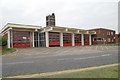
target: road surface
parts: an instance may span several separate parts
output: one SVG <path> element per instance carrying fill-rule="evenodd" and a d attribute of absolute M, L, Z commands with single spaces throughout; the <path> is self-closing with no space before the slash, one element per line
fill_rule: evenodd
<path fill-rule="evenodd" d="M 85 68 L 88 67 L 97 66 L 109 64 L 118 63 L 118 47 L 108 46 L 88 46 L 84 47 L 61 47 L 43 48 L 33 48 L 21 49 L 17 49 L 17 51 L 10 54 L 4 55 L 2 58 L 2 75 L 3 77 L 7 77 L 21 75 L 35 74 L 40 73 L 48 72 L 59 71 L 73 69 Z"/>

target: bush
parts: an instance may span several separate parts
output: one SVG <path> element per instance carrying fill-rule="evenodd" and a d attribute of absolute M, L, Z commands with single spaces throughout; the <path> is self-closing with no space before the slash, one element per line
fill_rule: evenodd
<path fill-rule="evenodd" d="M 6 46 L 7 44 L 7 39 L 3 38 L 0 38 L 0 46 Z"/>
<path fill-rule="evenodd" d="M 15 51 L 17 50 L 13 48 L 7 48 L 2 51 L 2 55 L 14 52 Z"/>

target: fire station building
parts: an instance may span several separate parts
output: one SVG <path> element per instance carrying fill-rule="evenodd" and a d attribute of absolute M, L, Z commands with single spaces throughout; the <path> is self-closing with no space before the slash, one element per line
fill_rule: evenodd
<path fill-rule="evenodd" d="M 92 36 L 93 41 L 92 39 L 92 41 L 93 45 L 104 44 L 108 44 L 115 43 L 117 41 L 115 40 L 119 38 L 115 37 L 115 31 L 113 30 L 101 28 L 95 28 L 97 29 L 92 29 L 88 31 L 95 31 L 96 33 L 96 34 Z"/>
<path fill-rule="evenodd" d="M 55 16 L 53 12 L 52 15 L 50 15 L 46 16 L 46 27 L 37 26 L 31 25 L 27 25 L 19 24 L 9 23 L 2 28 L 1 32 L 4 38 L 5 37 L 7 40 L 8 45 L 7 43 L 8 48 L 20 48 L 37 47 L 54 47 L 59 46 L 57 47 L 68 46 L 82 46 L 93 45 L 107 43 L 113 43 L 115 42 L 114 38 L 115 36 L 115 32 L 114 30 L 102 29 L 101 28 L 99 29 L 85 30 L 81 29 L 71 28 L 56 26 L 55 23 Z"/>

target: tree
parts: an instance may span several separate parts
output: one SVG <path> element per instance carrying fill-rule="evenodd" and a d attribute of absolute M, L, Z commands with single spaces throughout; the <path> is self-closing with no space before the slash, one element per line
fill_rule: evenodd
<path fill-rule="evenodd" d="M 0 36 L 0 46 L 6 46 L 7 44 L 7 39 L 3 38 Z"/>

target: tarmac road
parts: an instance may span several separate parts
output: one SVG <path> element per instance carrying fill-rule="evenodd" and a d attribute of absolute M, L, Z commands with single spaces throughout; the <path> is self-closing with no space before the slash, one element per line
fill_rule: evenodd
<path fill-rule="evenodd" d="M 2 76 L 5 77 L 21 75 L 33 74 L 47 72 L 59 71 L 73 69 L 85 68 L 87 67 L 98 66 L 108 64 L 118 63 L 118 49 L 117 47 L 113 47 L 107 46 L 107 49 L 106 46 L 91 46 L 89 47 L 65 47 L 59 48 L 61 47 L 43 48 L 35 48 L 19 49 L 15 52 L 7 55 L 4 55 L 2 58 Z"/>

